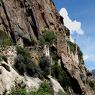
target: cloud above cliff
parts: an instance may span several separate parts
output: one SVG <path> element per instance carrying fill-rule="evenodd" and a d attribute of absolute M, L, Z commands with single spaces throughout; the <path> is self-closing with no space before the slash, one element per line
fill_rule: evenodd
<path fill-rule="evenodd" d="M 65 8 L 61 8 L 60 12 L 59 10 L 60 15 L 65 19 L 63 19 L 64 21 L 64 25 L 70 30 L 71 34 L 75 33 L 75 32 L 79 35 L 83 35 L 84 33 L 83 29 L 81 27 L 81 22 L 80 22 L 76 20 L 72 21 L 69 16 L 67 10 Z"/>

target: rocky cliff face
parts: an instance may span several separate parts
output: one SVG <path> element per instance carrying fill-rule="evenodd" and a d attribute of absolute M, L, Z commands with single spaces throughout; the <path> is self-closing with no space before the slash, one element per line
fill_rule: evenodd
<path fill-rule="evenodd" d="M 27 47 L 30 51 L 32 57 L 32 61 L 37 63 L 36 64 L 38 65 L 41 57 L 43 52 L 44 55 L 49 57 L 50 60 L 52 65 L 56 63 L 58 63 L 61 67 L 65 72 L 71 81 L 70 86 L 66 87 L 69 89 L 67 89 L 70 94 L 74 93 L 77 95 L 95 95 L 92 93 L 94 93 L 87 82 L 89 75 L 84 65 L 83 56 L 81 51 L 77 44 L 73 43 L 71 43 L 69 38 L 70 34 L 68 29 L 64 26 L 63 18 L 58 13 L 52 0 L 1 0 L 0 3 L 0 32 L 1 42 L 4 41 L 3 44 L 7 41 L 3 40 L 7 37 L 4 36 L 2 39 L 2 34 L 6 34 L 8 39 L 9 38 L 10 38 L 12 43 L 14 43 L 15 44 L 11 44 L 16 48 L 16 45 L 19 46 L 26 48 Z M 7 57 L 5 61 L 5 58 L 2 59 L 8 64 L 8 65 L 13 66 L 15 57 L 17 57 L 17 52 L 15 48 L 15 50 L 11 51 L 8 54 L 8 49 L 7 49 L 4 47 L 6 50 L 3 49 L 4 53 L 3 51 L 0 55 L 2 55 L 2 54 Z M 43 44 L 43 46 L 41 47 L 40 44 L 39 46 L 41 37 L 44 35 L 44 31 L 49 32 L 47 31 L 52 31 L 55 35 L 56 33 L 56 41 L 53 42 L 49 40 L 52 34 L 44 40 L 50 43 L 50 45 L 47 45 L 47 43 Z M 2 84 L 0 84 L 6 91 L 6 84 L 4 88 L 3 86 L 4 84 L 0 82 Z M 4 80 L 4 78 L 0 77 L 0 80 Z M 52 54 L 53 54 L 58 57 L 54 57 Z M 0 65 L 0 67 L 5 67 L 2 65 Z M 5 73 L 9 76 L 10 76 L 10 74 Z M 5 74 L 1 74 L 0 76 L 2 76 Z M 58 80 L 61 85 L 62 86 L 61 82 Z M 40 49 L 43 47 L 44 50 Z M 58 60 L 56 62 L 55 58 Z M 11 72 L 11 77 L 13 75 Z M 2 90 L 1 92 L 3 93 L 4 91 Z M 0 74 L 2 73 L 0 70 Z M 11 87 L 10 85 L 8 89 Z M 43 41 L 42 39 L 41 43 Z M 12 82 L 11 82 L 11 83 L 15 84 Z M 13 81 L 16 79 L 12 80 Z"/>
<path fill-rule="evenodd" d="M 56 31 L 64 31 L 63 24 L 62 26 L 63 22 L 62 17 L 59 15 L 55 8 L 54 3 L 50 0 L 37 0 L 39 1 L 35 0 L 5 0 L 6 1 L 1 0 L 1 4 L 2 6 L 0 8 L 0 13 L 1 11 L 0 16 L 0 22 L 6 32 L 8 32 L 12 37 L 15 43 L 16 42 L 17 42 L 19 36 L 22 40 L 27 39 L 30 43 L 32 37 L 33 39 L 33 40 L 37 41 L 37 40 L 41 34 L 41 31 L 46 28 L 46 29 L 50 29 Z"/>

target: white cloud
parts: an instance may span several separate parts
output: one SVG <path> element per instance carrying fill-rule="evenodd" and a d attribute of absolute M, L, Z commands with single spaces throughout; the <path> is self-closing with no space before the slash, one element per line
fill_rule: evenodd
<path fill-rule="evenodd" d="M 64 19 L 64 24 L 70 31 L 72 35 L 75 31 L 78 35 L 83 35 L 84 33 L 84 32 L 81 27 L 81 22 L 75 20 L 73 21 L 71 20 L 66 9 L 64 8 L 63 8 L 59 11 L 60 15 L 64 18 L 63 21 Z"/>
<path fill-rule="evenodd" d="M 84 55 L 84 57 L 83 57 L 86 62 L 87 60 L 90 61 L 95 62 L 95 55 L 94 54 L 90 54 L 88 55 Z"/>
<path fill-rule="evenodd" d="M 83 35 L 84 33 L 84 32 L 81 28 L 76 32 L 80 35 Z"/>
<path fill-rule="evenodd" d="M 72 36 L 70 36 L 70 40 L 73 44 L 75 42 Z"/>
<path fill-rule="evenodd" d="M 84 55 L 83 57 L 84 61 L 89 59 L 89 56 L 88 55 Z"/>

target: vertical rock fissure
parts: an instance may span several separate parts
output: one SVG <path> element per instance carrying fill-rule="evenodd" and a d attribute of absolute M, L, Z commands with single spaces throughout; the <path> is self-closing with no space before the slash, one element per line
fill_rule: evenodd
<path fill-rule="evenodd" d="M 43 19 L 48 29 L 49 29 L 49 24 L 48 26 L 47 22 L 45 18 L 45 14 L 43 13 L 41 13 Z"/>
<path fill-rule="evenodd" d="M 37 21 L 36 16 L 34 10 L 35 12 L 33 1 L 30 0 L 30 4 L 31 4 L 30 8 L 27 10 L 29 11 L 28 14 L 29 12 L 32 20 L 31 25 L 33 29 L 34 33 L 38 40 L 39 34 L 39 30 Z"/>
<path fill-rule="evenodd" d="M 14 33 L 11 26 L 10 20 L 5 7 L 3 0 L 1 0 L 1 2 L 4 12 L 6 16 L 6 18 L 8 22 L 9 28 L 10 30 L 9 31 L 12 39 L 15 44 L 16 44 L 15 34 Z"/>

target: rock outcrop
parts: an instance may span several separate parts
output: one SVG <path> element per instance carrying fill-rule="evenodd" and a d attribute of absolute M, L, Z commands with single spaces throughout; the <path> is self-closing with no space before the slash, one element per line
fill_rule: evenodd
<path fill-rule="evenodd" d="M 27 75 L 25 76 L 24 77 L 19 75 L 11 66 L 6 63 L 7 62 L 2 61 L 1 63 L 0 61 L 0 95 L 3 95 L 5 93 L 6 94 L 10 92 L 12 87 L 15 87 L 15 84 L 18 84 L 25 85 L 28 90 L 31 89 L 29 90 L 36 88 L 34 89 L 38 89 L 40 86 L 42 82 L 39 78 L 28 77 Z"/>
<path fill-rule="evenodd" d="M 54 92 L 54 95 L 59 95 L 60 93 L 65 94 L 66 94 L 64 90 L 58 82 L 58 81 L 52 78 L 52 76 L 49 76 L 50 80 L 51 85 L 52 84 Z"/>

